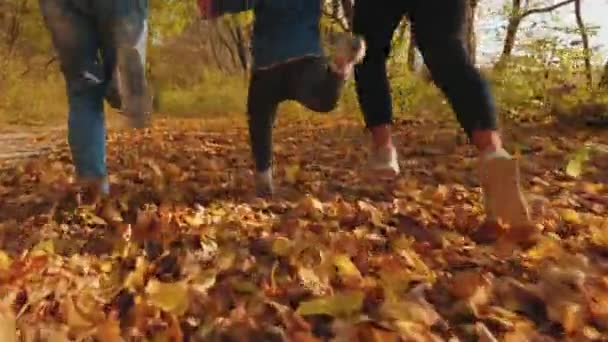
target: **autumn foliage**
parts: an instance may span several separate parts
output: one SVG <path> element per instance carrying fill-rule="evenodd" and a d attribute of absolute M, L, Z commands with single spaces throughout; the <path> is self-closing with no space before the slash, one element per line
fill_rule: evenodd
<path fill-rule="evenodd" d="M 453 124 L 426 119 L 402 121 L 395 124 L 399 150 L 405 162 L 405 174 L 393 182 L 382 183 L 365 174 L 364 136 L 358 121 L 348 118 L 323 116 L 311 121 L 283 121 L 277 130 L 275 156 L 281 194 L 271 201 L 253 198 L 248 147 L 243 122 L 160 122 L 150 131 L 133 133 L 116 131 L 109 138 L 109 159 L 115 196 L 89 206 L 79 204 L 68 184 L 72 171 L 66 144 L 62 142 L 49 155 L 22 163 L 5 162 L 0 178 L 0 339 L 4 341 L 229 341 L 442 341 L 451 339 L 489 341 L 563 340 L 594 341 L 608 335 L 607 216 L 606 158 L 592 158 L 577 180 L 564 173 L 564 156 L 576 149 L 568 138 L 587 139 L 606 144 L 606 136 L 592 132 L 581 134 L 560 126 L 540 127 L 507 135 L 520 156 L 538 230 L 522 231 L 483 226 L 480 193 L 473 169 L 474 154 Z"/>

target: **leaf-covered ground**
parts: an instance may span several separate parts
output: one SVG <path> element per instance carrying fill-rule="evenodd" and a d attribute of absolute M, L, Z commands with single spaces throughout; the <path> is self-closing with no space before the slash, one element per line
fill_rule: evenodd
<path fill-rule="evenodd" d="M 590 341 L 608 338 L 608 157 L 598 154 L 584 167 L 579 181 L 563 172 L 568 155 L 587 142 L 608 144 L 608 133 L 549 125 L 507 129 L 509 148 L 522 156 L 522 172 L 529 195 L 538 233 L 484 226 L 475 171 L 475 153 L 452 123 L 423 120 L 398 121 L 394 127 L 404 172 L 395 182 L 379 181 L 365 171 L 367 141 L 358 120 L 322 117 L 312 121 L 282 122 L 275 131 L 276 178 L 281 193 L 272 201 L 254 199 L 246 131 L 241 122 L 160 122 L 153 130 L 136 134 L 112 133 L 109 138 L 109 163 L 114 187 L 112 199 L 89 206 L 79 205 L 68 184 L 72 171 L 68 150 L 60 134 L 55 138 L 58 145 L 47 156 L 22 162 L 0 161 L 0 341 L 27 341 L 329 341 L 548 341 L 557 340 Z"/>

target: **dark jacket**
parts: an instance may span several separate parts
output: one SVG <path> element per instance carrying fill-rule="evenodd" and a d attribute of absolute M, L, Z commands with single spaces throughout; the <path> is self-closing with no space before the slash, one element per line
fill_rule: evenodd
<path fill-rule="evenodd" d="M 254 68 L 262 68 L 287 61 L 291 59 L 309 55 L 321 55 L 322 51 L 320 39 L 321 0 L 212 0 L 211 10 L 215 15 L 222 15 L 226 13 L 235 13 L 253 9 L 255 17 L 252 41 L 252 51 L 254 62 Z"/>

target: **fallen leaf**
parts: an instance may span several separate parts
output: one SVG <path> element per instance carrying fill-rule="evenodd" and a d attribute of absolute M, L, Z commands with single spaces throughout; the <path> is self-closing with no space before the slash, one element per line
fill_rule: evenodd
<path fill-rule="evenodd" d="M 348 280 L 352 279 L 357 280 L 361 280 L 362 276 L 359 270 L 348 255 L 341 254 L 335 256 L 333 261 L 335 266 L 337 269 L 338 273 L 343 279 Z"/>
<path fill-rule="evenodd" d="M 560 215 L 565 222 L 573 224 L 582 224 L 582 220 L 579 214 L 575 210 L 571 209 L 567 208 L 569 209 L 560 209 L 559 212 Z"/>
<path fill-rule="evenodd" d="M 364 296 L 363 292 L 352 292 L 336 293 L 336 294 L 315 299 L 309 301 L 301 302 L 296 312 L 301 315 L 305 316 L 312 315 L 328 315 L 334 317 L 348 317 L 359 312 L 362 308 Z"/>
<path fill-rule="evenodd" d="M 107 320 L 98 325 L 95 331 L 95 336 L 99 341 L 106 342 L 122 342 L 124 341 L 121 335 L 120 322 L 116 319 L 115 315 L 112 314 Z"/>
<path fill-rule="evenodd" d="M 284 237 L 278 237 L 273 241 L 272 248 L 273 253 L 279 256 L 283 256 L 283 257 L 287 256 L 291 253 L 294 246 L 294 243 L 290 240 Z"/>
<path fill-rule="evenodd" d="M 0 271 L 6 271 L 10 268 L 12 261 L 10 257 L 4 252 L 0 250 Z"/>
<path fill-rule="evenodd" d="M 145 291 L 151 304 L 165 311 L 178 315 L 183 315 L 188 308 L 189 303 L 188 294 L 188 287 L 185 282 L 169 283 L 163 283 L 152 278 L 147 285 Z"/>
<path fill-rule="evenodd" d="M 286 167 L 285 168 L 285 180 L 290 184 L 294 184 L 296 183 L 298 179 L 298 175 L 300 171 L 300 167 L 298 164 L 294 164 Z"/>
<path fill-rule="evenodd" d="M 583 171 L 583 167 L 585 162 L 589 160 L 590 153 L 590 149 L 586 146 L 584 146 L 575 152 L 575 153 L 568 163 L 566 167 L 566 173 L 570 176 L 576 178 L 580 177 Z"/>
<path fill-rule="evenodd" d="M 16 319 L 12 311 L 9 307 L 0 302 L 0 341 L 7 342 L 18 342 Z"/>

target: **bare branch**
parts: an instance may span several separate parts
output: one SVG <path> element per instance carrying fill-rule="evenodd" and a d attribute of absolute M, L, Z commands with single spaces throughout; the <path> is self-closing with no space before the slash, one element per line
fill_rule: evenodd
<path fill-rule="evenodd" d="M 575 0 L 564 0 L 553 5 L 545 7 L 532 9 L 526 11 L 520 15 L 520 19 L 522 19 L 531 15 L 536 14 L 547 13 L 555 10 L 566 5 L 570 4 L 575 2 Z"/>

